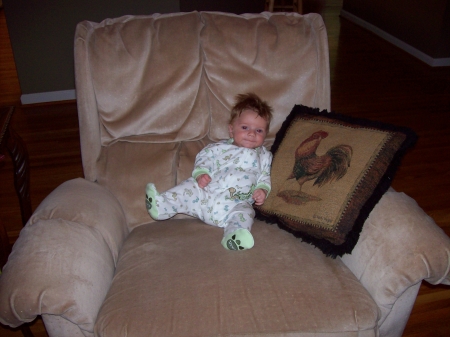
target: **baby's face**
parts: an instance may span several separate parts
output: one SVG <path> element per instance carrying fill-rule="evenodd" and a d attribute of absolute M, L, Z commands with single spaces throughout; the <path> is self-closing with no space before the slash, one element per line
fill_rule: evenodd
<path fill-rule="evenodd" d="M 265 139 L 267 132 L 267 121 L 259 116 L 257 113 L 251 110 L 244 110 L 239 116 L 235 118 L 231 124 L 229 124 L 229 131 L 230 137 L 234 138 L 234 145 L 247 148 L 251 148 L 253 149 L 261 146 Z"/>

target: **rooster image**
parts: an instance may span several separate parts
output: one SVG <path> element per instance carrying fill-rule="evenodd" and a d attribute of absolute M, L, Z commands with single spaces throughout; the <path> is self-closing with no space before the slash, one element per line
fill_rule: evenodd
<path fill-rule="evenodd" d="M 328 136 L 328 133 L 324 131 L 315 132 L 298 146 L 295 152 L 295 162 L 292 171 L 286 180 L 295 179 L 299 186 L 298 192 L 292 191 L 281 191 L 278 195 L 288 202 L 298 204 L 313 200 L 321 200 L 311 196 L 308 198 L 300 191 L 305 183 L 311 180 L 315 180 L 314 185 L 321 187 L 325 184 L 340 179 L 346 174 L 350 164 L 353 152 L 352 146 L 346 145 L 338 145 L 331 148 L 322 156 L 317 156 L 316 151 L 322 140 Z"/>

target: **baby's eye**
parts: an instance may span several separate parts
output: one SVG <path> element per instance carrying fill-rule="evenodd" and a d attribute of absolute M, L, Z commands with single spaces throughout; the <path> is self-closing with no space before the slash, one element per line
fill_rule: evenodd
<path fill-rule="evenodd" d="M 263 129 L 257 129 L 256 132 L 261 134 L 265 132 L 264 131 Z"/>
<path fill-rule="evenodd" d="M 243 131 L 244 130 L 247 130 L 249 128 L 246 126 L 242 126 Z"/>

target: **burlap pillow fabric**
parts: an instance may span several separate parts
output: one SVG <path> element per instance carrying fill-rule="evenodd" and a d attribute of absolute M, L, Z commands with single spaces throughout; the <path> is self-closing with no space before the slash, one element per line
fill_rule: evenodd
<path fill-rule="evenodd" d="M 378 122 L 354 118 L 307 107 L 300 105 L 296 105 L 277 134 L 275 142 L 271 150 L 274 156 L 271 173 L 272 191 L 263 206 L 256 207 L 257 217 L 268 222 L 275 222 L 282 228 L 316 246 L 329 256 L 336 257 L 351 252 L 357 241 L 364 222 L 375 205 L 388 188 L 403 155 L 416 141 L 416 134 L 409 129 Z"/>

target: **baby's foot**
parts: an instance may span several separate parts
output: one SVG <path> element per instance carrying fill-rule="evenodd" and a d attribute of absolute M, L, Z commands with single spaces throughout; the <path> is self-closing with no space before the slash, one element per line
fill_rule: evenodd
<path fill-rule="evenodd" d="M 148 183 L 146 187 L 146 207 L 148 212 L 153 219 L 158 220 L 158 211 L 156 205 L 156 198 L 155 198 L 158 194 L 158 193 L 154 184 L 152 183 Z"/>
<path fill-rule="evenodd" d="M 226 235 L 222 240 L 223 247 L 229 250 L 244 250 L 252 248 L 254 245 L 254 241 L 253 237 L 250 232 L 246 229 L 238 229 L 230 234 Z"/>

